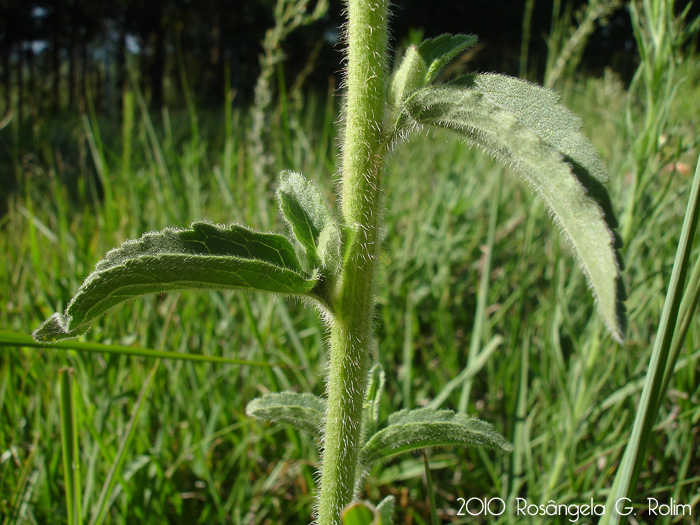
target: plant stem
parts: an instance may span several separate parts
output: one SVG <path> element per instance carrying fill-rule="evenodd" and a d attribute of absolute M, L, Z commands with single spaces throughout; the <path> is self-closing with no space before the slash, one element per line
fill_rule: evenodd
<path fill-rule="evenodd" d="M 345 224 L 349 232 L 343 266 L 334 300 L 334 315 L 331 325 L 329 382 L 318 520 L 320 525 L 339 524 L 341 509 L 352 501 L 354 495 L 359 443 L 361 435 L 362 411 L 367 379 L 372 325 L 373 290 L 376 259 L 384 152 L 382 123 L 385 104 L 385 71 L 387 36 L 387 0 L 348 0 L 348 25 L 346 126 L 343 147 L 342 182 L 342 211 Z"/>

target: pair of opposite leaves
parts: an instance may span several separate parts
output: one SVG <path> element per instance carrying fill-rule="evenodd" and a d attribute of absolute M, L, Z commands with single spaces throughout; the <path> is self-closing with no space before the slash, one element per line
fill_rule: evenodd
<path fill-rule="evenodd" d="M 624 331 L 624 289 L 620 281 L 621 261 L 618 251 L 619 239 L 613 230 L 617 225 L 606 188 L 608 175 L 592 145 L 580 131 L 581 121 L 560 103 L 553 92 L 518 79 L 494 74 L 470 74 L 444 84 L 434 84 L 440 73 L 451 60 L 475 43 L 476 37 L 466 35 L 444 35 L 409 48 L 390 80 L 384 124 L 387 150 L 412 131 L 428 125 L 451 130 L 517 170 L 544 200 L 545 205 L 572 245 L 595 296 L 599 312 L 614 339 L 622 342 Z M 33 333 L 36 340 L 46 342 L 74 337 L 87 331 L 92 322 L 112 307 L 140 295 L 193 288 L 242 289 L 309 297 L 330 306 L 327 289 L 342 267 L 344 227 L 335 220 L 316 187 L 296 172 L 283 172 L 278 191 L 279 207 L 309 263 L 304 270 L 289 239 L 281 235 L 259 232 L 240 225 L 220 226 L 197 221 L 188 229 L 169 229 L 148 233 L 109 252 L 86 279 L 63 313 L 55 313 Z"/>

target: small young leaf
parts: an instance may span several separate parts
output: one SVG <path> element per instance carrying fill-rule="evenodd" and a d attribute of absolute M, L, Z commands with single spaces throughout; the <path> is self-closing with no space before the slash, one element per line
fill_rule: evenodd
<path fill-rule="evenodd" d="M 473 35 L 458 35 L 444 34 L 432 39 L 428 39 L 421 43 L 418 50 L 428 68 L 425 79 L 425 84 L 432 83 L 443 69 L 455 58 L 477 42 L 477 37 Z"/>
<path fill-rule="evenodd" d="M 321 439 L 325 412 L 325 401 L 311 394 L 303 393 L 282 392 L 265 395 L 250 402 L 246 408 L 247 415 L 266 421 L 287 423 L 310 434 L 315 438 Z"/>
<path fill-rule="evenodd" d="M 281 235 L 258 232 L 239 225 L 224 227 L 196 221 L 189 230 L 168 228 L 159 232 L 147 233 L 137 240 L 125 242 L 122 246 L 108 252 L 86 279 L 68 305 L 64 314 L 55 313 L 32 334 L 37 341 L 52 341 L 75 337 L 87 331 L 91 323 L 115 305 L 141 295 L 188 289 L 246 289 L 290 295 L 306 295 L 312 290 L 318 278 L 316 273 L 308 277 L 302 270 L 291 243 Z"/>
<path fill-rule="evenodd" d="M 381 525 L 393 525 L 394 519 L 395 499 L 393 495 L 388 495 L 390 496 L 385 497 L 376 508 L 377 514 L 379 514 Z"/>
<path fill-rule="evenodd" d="M 369 372 L 369 379 L 365 398 L 363 420 L 363 430 L 368 434 L 373 433 L 376 429 L 379 422 L 379 413 L 381 400 L 384 390 L 385 378 L 385 374 L 380 364 L 375 364 Z"/>
<path fill-rule="evenodd" d="M 320 266 L 320 262 L 317 247 L 321 233 L 332 220 L 330 211 L 320 192 L 313 182 L 309 181 L 299 174 L 292 171 L 284 171 L 281 175 L 277 195 L 280 210 L 294 235 L 304 250 L 312 267 L 316 268 Z"/>
<path fill-rule="evenodd" d="M 346 506 L 341 515 L 341 521 L 342 525 L 381 525 L 382 523 L 380 516 L 372 505 L 366 502 L 356 501 Z"/>
<path fill-rule="evenodd" d="M 324 228 L 319 236 L 317 252 L 322 272 L 325 277 L 332 277 L 336 276 L 341 267 L 343 256 L 343 242 L 341 229 L 336 222 L 330 221 Z"/>
<path fill-rule="evenodd" d="M 556 105 L 549 92 L 517 80 L 503 80 L 486 76 L 474 77 L 470 88 L 452 85 L 427 87 L 410 97 L 404 106 L 407 113 L 417 124 L 438 126 L 457 132 L 469 142 L 480 146 L 503 162 L 514 167 L 544 200 L 546 206 L 571 243 L 592 288 L 601 315 L 613 337 L 619 342 L 623 340 L 625 317 L 624 302 L 625 294 L 620 278 L 622 262 L 618 252 L 619 240 L 613 229 L 617 225 L 605 184 L 607 175 L 595 152 L 579 130 L 580 123 L 568 110 Z M 530 101 L 537 110 L 530 110 Z"/>
<path fill-rule="evenodd" d="M 388 426 L 375 434 L 361 449 L 360 460 L 363 465 L 368 466 L 376 461 L 407 452 L 427 448 L 452 445 L 483 446 L 509 452 L 514 448 L 504 437 L 495 431 L 491 425 L 483 421 L 447 410 L 436 410 L 427 408 L 412 410 L 402 410 L 389 417 Z"/>
<path fill-rule="evenodd" d="M 426 85 L 427 66 L 420 54 L 417 47 L 412 45 L 406 51 L 401 61 L 399 66 L 393 74 L 387 92 L 387 100 L 386 123 L 387 128 L 391 130 L 392 135 L 396 131 L 400 131 L 402 127 L 401 123 L 405 116 L 401 112 L 402 105 L 406 98 L 422 87 Z"/>

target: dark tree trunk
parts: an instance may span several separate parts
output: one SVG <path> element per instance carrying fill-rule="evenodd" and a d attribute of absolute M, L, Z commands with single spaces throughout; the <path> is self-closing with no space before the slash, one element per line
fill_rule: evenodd
<path fill-rule="evenodd" d="M 223 19 L 217 15 L 215 20 L 213 20 L 211 32 L 212 32 L 212 44 L 210 57 L 212 76 L 212 85 L 208 88 L 210 100 L 214 103 L 219 104 L 223 101 L 221 95 L 223 93 L 224 77 L 224 62 L 222 54 L 223 50 L 222 45 L 222 38 L 220 21 Z"/>
<path fill-rule="evenodd" d="M 22 122 L 24 117 L 25 95 L 25 90 L 23 74 L 24 72 L 24 64 L 25 60 L 24 55 L 24 51 L 21 45 L 19 47 L 18 54 L 17 71 L 16 71 L 18 91 L 18 104 L 17 102 L 18 119 L 20 123 Z"/>
<path fill-rule="evenodd" d="M 60 48 L 58 40 L 57 38 L 53 43 L 52 50 L 52 62 L 53 72 L 52 79 L 51 104 L 53 112 L 56 113 L 60 110 L 60 86 L 61 82 L 60 73 Z"/>
<path fill-rule="evenodd" d="M 38 111 L 41 100 L 37 95 L 37 87 L 35 67 L 34 52 L 31 45 L 27 47 L 26 56 L 28 75 L 28 98 L 31 107 Z"/>
<path fill-rule="evenodd" d="M 85 107 L 87 97 L 90 96 L 93 102 L 96 111 L 100 103 L 92 86 L 88 64 L 87 43 L 84 42 L 81 46 L 81 71 L 80 80 L 78 88 L 79 98 L 79 104 L 81 108 Z M 88 89 L 92 92 L 87 93 Z"/>
<path fill-rule="evenodd" d="M 150 70 L 150 78 L 152 99 L 151 101 L 154 108 L 160 109 L 163 105 L 163 79 L 165 67 L 165 35 L 163 19 L 163 2 L 159 0 L 155 4 L 155 26 L 152 34 L 153 50 L 153 55 Z"/>
<path fill-rule="evenodd" d="M 126 29 L 128 22 L 127 15 L 125 12 L 119 32 L 119 36 L 118 47 L 116 57 L 116 97 L 113 97 L 117 108 L 123 108 L 123 98 L 126 85 L 127 72 L 126 65 L 126 58 L 127 54 L 126 43 Z"/>
<path fill-rule="evenodd" d="M 3 63 L 2 80 L 4 89 L 5 101 L 5 106 L 2 117 L 12 109 L 12 86 L 10 68 L 11 70 L 11 65 L 10 56 L 12 51 L 10 46 L 8 46 L 3 53 L 2 59 Z"/>
<path fill-rule="evenodd" d="M 72 35 L 68 52 L 69 66 L 69 107 L 71 110 L 75 110 L 77 106 L 76 101 L 76 51 L 75 34 Z"/>

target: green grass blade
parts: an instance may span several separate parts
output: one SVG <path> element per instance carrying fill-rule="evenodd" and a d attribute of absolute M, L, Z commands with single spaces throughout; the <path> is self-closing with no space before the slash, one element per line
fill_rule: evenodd
<path fill-rule="evenodd" d="M 63 369 L 59 371 L 60 387 L 60 397 L 59 401 L 61 424 L 61 441 L 64 470 L 64 475 L 66 502 L 66 508 L 69 525 L 79 525 L 83 523 L 82 516 L 80 463 L 78 439 L 78 423 L 74 407 L 75 396 L 72 378 L 73 369 Z"/>
<path fill-rule="evenodd" d="M 144 401 L 148 394 L 153 383 L 153 379 L 161 361 L 158 359 L 154 363 L 142 387 L 138 397 L 132 409 L 132 413 L 116 455 L 107 475 L 90 520 L 90 525 L 101 525 L 104 521 L 109 507 L 109 503 L 122 466 L 131 443 L 135 434 L 136 424 L 140 417 L 144 405 Z"/>
<path fill-rule="evenodd" d="M 441 525 L 437 514 L 437 509 L 435 497 L 435 492 L 431 474 L 430 471 L 430 467 L 427 456 L 423 450 L 423 459 L 425 471 L 427 490 L 430 508 L 431 524 L 434 525 Z"/>
<path fill-rule="evenodd" d="M 43 349 L 50 348 L 60 350 L 73 350 L 84 353 L 104 353 L 136 357 L 157 358 L 225 364 L 230 364 L 265 367 L 291 368 L 287 365 L 278 363 L 272 363 L 231 358 L 174 352 L 162 351 L 137 347 L 129 347 L 117 345 L 108 345 L 97 343 L 87 343 L 74 341 L 56 342 L 47 344 L 36 342 L 31 336 L 5 331 L 0 331 L 0 346 L 25 347 Z"/>
<path fill-rule="evenodd" d="M 672 343 L 679 324 L 679 313 L 693 241 L 700 216 L 700 159 L 699 159 L 692 185 L 669 286 L 637 413 L 630 438 L 606 503 L 607 508 L 613 508 L 615 500 L 626 497 L 632 499 L 637 479 L 646 460 L 646 450 L 665 391 L 661 388 L 667 383 L 664 379 L 675 368 L 675 363 L 669 360 Z M 606 525 L 619 523 L 621 516 L 614 511 L 604 517 L 600 524 Z M 690 290 L 688 294 L 695 294 L 694 290 Z M 692 315 L 691 310 L 686 315 Z"/>
<path fill-rule="evenodd" d="M 489 223 L 485 251 L 480 269 L 481 273 L 477 295 L 477 305 L 475 313 L 471 339 L 468 353 L 467 368 L 478 358 L 481 349 L 485 322 L 487 317 L 486 310 L 489 293 L 489 287 L 491 279 L 491 270 L 495 240 L 495 236 L 502 188 L 503 174 L 500 172 L 496 185 L 497 189 L 493 192 L 490 204 Z M 467 412 L 473 381 L 473 375 L 464 380 L 457 411 L 461 413 Z"/>

